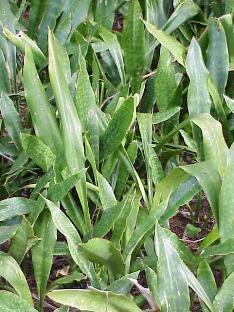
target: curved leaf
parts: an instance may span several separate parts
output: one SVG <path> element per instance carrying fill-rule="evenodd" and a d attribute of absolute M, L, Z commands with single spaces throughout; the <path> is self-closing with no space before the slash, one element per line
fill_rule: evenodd
<path fill-rule="evenodd" d="M 25 277 L 21 269 L 16 261 L 10 256 L 2 252 L 0 252 L 0 276 L 4 278 L 6 280 L 12 285 L 19 295 L 21 297 L 31 306 L 33 306 L 33 303 L 30 291 Z"/>
<path fill-rule="evenodd" d="M 77 308 L 81 310 L 88 310 L 96 312 L 102 312 L 106 311 L 111 312 L 140 312 L 141 310 L 135 305 L 133 301 L 131 301 L 129 297 L 123 295 L 115 294 L 111 292 L 100 291 L 94 290 L 83 290 L 57 290 L 50 293 L 48 295 L 49 298 L 57 302 Z"/>

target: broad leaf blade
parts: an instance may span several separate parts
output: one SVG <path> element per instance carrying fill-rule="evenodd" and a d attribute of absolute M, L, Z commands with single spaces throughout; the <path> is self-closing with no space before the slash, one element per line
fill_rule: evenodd
<path fill-rule="evenodd" d="M 81 310 L 88 310 L 96 312 L 101 312 L 105 311 L 112 312 L 140 312 L 141 310 L 126 296 L 122 295 L 118 295 L 111 292 L 100 291 L 96 290 L 58 290 L 52 292 L 48 294 L 49 298 L 57 302 L 77 308 Z"/>
<path fill-rule="evenodd" d="M 2 252 L 0 252 L 0 276 L 2 277 L 10 283 L 14 288 L 21 298 L 22 298 L 31 306 L 33 306 L 33 303 L 30 291 L 25 277 L 21 269 L 15 260 L 10 256 Z"/>

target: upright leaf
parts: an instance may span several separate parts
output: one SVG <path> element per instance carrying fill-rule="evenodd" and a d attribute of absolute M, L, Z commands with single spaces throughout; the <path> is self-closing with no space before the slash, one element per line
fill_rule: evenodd
<path fill-rule="evenodd" d="M 40 300 L 40 306 L 41 312 L 43 308 L 43 304 L 45 296 L 46 288 L 53 260 L 53 253 L 57 237 L 56 228 L 51 217 L 50 213 L 48 209 L 43 211 L 36 222 L 34 226 L 35 234 L 40 240 L 32 249 L 32 258 L 35 278 L 37 284 L 37 288 Z"/>
<path fill-rule="evenodd" d="M 229 276 L 224 282 L 218 293 L 215 298 L 214 303 L 214 311 L 217 312 L 232 312 L 234 307 L 233 297 L 234 287 L 234 273 L 233 273 L 229 275 Z"/>
<path fill-rule="evenodd" d="M 234 185 L 233 187 L 234 169 L 233 163 L 234 155 L 234 146 L 232 145 L 229 151 L 227 161 L 228 165 L 226 169 L 225 175 L 224 173 L 221 189 L 219 200 L 219 216 L 220 222 L 219 227 L 219 231 L 221 242 L 222 243 L 234 237 L 234 227 L 233 229 L 234 221 L 234 211 L 233 207 L 234 199 Z M 233 255 L 225 257 L 225 262 L 227 273 L 228 275 L 234 271 L 233 260 Z"/>
<path fill-rule="evenodd" d="M 221 177 L 225 174 L 227 164 L 227 160 L 228 148 L 224 139 L 223 133 L 221 124 L 208 114 L 201 114 L 191 119 L 195 124 L 201 128 L 203 136 L 203 141 L 205 156 L 205 160 L 213 160 L 216 167 Z"/>
<path fill-rule="evenodd" d="M 112 33 L 102 26 L 100 26 L 99 31 L 99 33 L 102 38 L 107 45 L 111 55 L 114 61 L 118 71 L 122 84 L 126 83 L 125 82 L 125 75 L 123 58 L 121 48 L 119 43 L 115 34 Z"/>
<path fill-rule="evenodd" d="M 61 66 L 61 60 L 65 59 L 65 64 L 69 62 L 68 56 L 63 48 L 54 37 L 50 31 L 49 36 L 49 74 L 52 88 L 56 101 L 61 119 L 63 134 L 63 139 L 66 159 L 69 170 L 73 175 L 84 168 L 85 168 L 84 151 L 81 124 L 67 83 L 67 77 L 68 71 L 64 72 L 63 69 L 64 65 Z M 84 212 L 85 219 L 87 227 L 90 229 L 91 225 L 87 200 L 86 180 L 85 176 L 77 186 L 77 189 Z"/>
<path fill-rule="evenodd" d="M 88 136 L 91 148 L 95 156 L 96 162 L 98 165 L 99 159 L 99 136 L 98 117 L 97 112 L 98 106 L 97 108 L 94 92 L 91 85 L 88 74 L 84 57 L 80 55 L 79 63 L 80 67 L 78 75 L 77 85 L 76 106 L 81 123 L 83 131 L 88 131 Z"/>
<path fill-rule="evenodd" d="M 189 297 L 189 291 L 186 276 L 183 270 L 182 261 L 179 256 L 163 229 L 157 222 L 155 229 L 155 245 L 156 253 L 158 257 L 157 269 L 158 275 L 158 284 L 159 296 L 161 304 L 161 311 L 167 311 L 169 310 L 174 311 L 182 311 L 186 312 L 189 311 L 190 300 Z"/>
<path fill-rule="evenodd" d="M 126 74 L 129 75 L 130 79 L 132 80 L 131 83 L 133 93 L 135 92 L 139 92 L 144 68 L 145 64 L 145 37 L 144 26 L 141 20 L 142 15 L 141 8 L 140 4 L 139 4 L 138 0 L 133 0 L 130 4 L 124 23 L 124 29 L 122 39 L 122 45 L 124 52 L 124 58 L 126 70 Z"/>
<path fill-rule="evenodd" d="M 176 84 L 176 80 L 174 67 L 172 63 L 172 58 L 170 53 L 166 48 L 162 46 L 160 52 L 159 65 L 158 63 L 156 78 L 156 82 L 155 86 L 156 90 L 156 103 L 158 108 L 160 112 L 164 111 L 163 112 L 167 111 L 168 105 L 169 104 L 175 90 L 177 86 Z M 165 85 L 167 86 L 165 89 Z"/>
<path fill-rule="evenodd" d="M 16 146 L 19 150 L 21 148 L 20 135 L 21 127 L 19 114 L 16 109 L 13 102 L 11 100 L 6 94 L 2 93 L 1 95 L 0 102 L 0 108 L 2 116 L 4 120 L 5 126 L 9 135 L 12 139 L 16 145 Z"/>
<path fill-rule="evenodd" d="M 194 38 L 193 38 L 189 47 L 186 62 L 186 68 L 188 75 L 190 79 L 190 83 L 188 91 L 188 108 L 190 115 L 193 115 L 201 113 L 209 113 L 211 106 L 211 101 L 208 89 L 208 71 L 205 66 L 202 55 L 201 50 L 198 44 Z"/>
<path fill-rule="evenodd" d="M 99 173 L 97 173 L 98 186 L 99 190 L 99 195 L 103 210 L 105 210 L 112 207 L 113 206 L 117 205 L 117 202 L 113 191 L 110 185 L 106 179 Z"/>
<path fill-rule="evenodd" d="M 123 101 L 120 107 L 114 114 L 110 122 L 109 123 L 107 128 L 103 134 L 100 139 L 100 151 L 101 155 L 100 158 L 103 159 L 110 155 L 113 152 L 117 149 L 126 135 L 127 132 L 132 122 L 135 110 L 134 99 L 135 98 L 131 97 Z"/>
<path fill-rule="evenodd" d="M 217 292 L 217 288 L 213 273 L 208 263 L 204 260 L 202 260 L 199 264 L 198 270 L 197 274 L 198 280 L 204 289 L 209 298 L 211 302 L 213 302 L 216 294 Z"/>
<path fill-rule="evenodd" d="M 82 272 L 86 274 L 90 279 L 93 285 L 94 286 L 98 287 L 99 284 L 93 266 L 82 257 L 79 252 L 79 243 L 81 243 L 81 239 L 78 232 L 75 227 L 72 223 L 60 209 L 54 204 L 50 201 L 46 200 L 47 205 L 50 210 L 53 221 L 58 230 L 65 236 L 67 241 L 70 253 L 75 263 L 78 265 Z"/>
<path fill-rule="evenodd" d="M 38 239 L 34 234 L 33 228 L 29 222 L 24 216 L 22 220 L 20 227 L 17 229 L 16 233 L 12 239 L 9 251 L 9 253 L 20 265 L 28 251 L 38 242 Z"/>
<path fill-rule="evenodd" d="M 58 153 L 62 150 L 62 141 L 56 120 L 55 114 L 45 92 L 44 88 L 39 78 L 35 65 L 31 49 L 27 46 L 25 51 L 25 55 L 23 73 L 23 80 L 25 91 L 25 95 L 26 99 L 31 115 L 33 123 L 37 136 L 47 145 L 51 148 L 53 152 Z"/>
<path fill-rule="evenodd" d="M 216 85 L 218 89 L 219 93 L 221 97 L 225 92 L 225 88 L 227 83 L 229 66 L 229 58 L 227 42 L 225 32 L 222 25 L 220 21 L 216 20 L 212 20 L 209 22 L 208 29 L 209 43 L 207 51 L 207 66 Z"/>

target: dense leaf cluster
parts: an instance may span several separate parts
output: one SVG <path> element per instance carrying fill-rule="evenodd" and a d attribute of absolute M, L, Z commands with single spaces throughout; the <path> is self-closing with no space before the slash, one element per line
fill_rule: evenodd
<path fill-rule="evenodd" d="M 234 51 L 233 0 L 125 0 L 0 0 L 0 131 L 1 178 L 0 196 L 0 311 L 65 311 L 124 312 L 155 311 L 188 312 L 198 307 L 204 311 L 232 312 L 234 308 L 234 116 Z M 56 265 L 58 258 L 62 264 L 58 269 Z"/>

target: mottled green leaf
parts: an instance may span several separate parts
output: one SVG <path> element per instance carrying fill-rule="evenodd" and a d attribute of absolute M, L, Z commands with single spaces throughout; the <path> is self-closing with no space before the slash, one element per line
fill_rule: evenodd
<path fill-rule="evenodd" d="M 31 306 L 25 299 L 20 297 L 15 294 L 4 290 L 0 290 L 0 312 L 13 312 L 11 311 L 18 312 L 34 312 L 38 311 L 33 308 Z"/>
<path fill-rule="evenodd" d="M 201 50 L 196 40 L 193 38 L 189 47 L 186 62 L 186 68 L 188 75 L 190 79 L 190 83 L 188 91 L 188 108 L 190 115 L 202 113 L 209 113 L 211 106 L 211 101 L 208 89 L 208 71 L 204 63 Z"/>
<path fill-rule="evenodd" d="M 57 237 L 57 232 L 49 211 L 46 208 L 41 214 L 37 220 L 34 226 L 35 234 L 40 240 L 32 249 L 32 258 L 34 273 L 37 285 L 37 288 L 40 300 L 40 307 L 42 310 L 46 291 L 46 288 L 50 273 L 53 261 L 53 253 Z"/>
<path fill-rule="evenodd" d="M 139 312 L 141 311 L 129 297 L 123 295 L 115 294 L 111 292 L 99 291 L 94 289 L 86 290 L 80 290 L 56 290 L 48 294 L 49 298 L 57 302 L 77 308 L 81 310 L 90 310 L 96 312 L 101 312 L 105 311 L 112 312 Z"/>
<path fill-rule="evenodd" d="M 225 93 L 225 88 L 227 83 L 229 66 L 229 59 L 227 43 L 225 32 L 222 25 L 220 21 L 216 20 L 211 20 L 208 25 L 208 31 L 209 43 L 207 51 L 207 66 L 221 96 Z"/>
<path fill-rule="evenodd" d="M 40 167 L 45 171 L 46 171 L 52 166 L 55 159 L 55 156 L 49 147 L 42 142 L 38 137 L 26 134 L 21 134 L 21 140 L 22 146 L 26 154 Z"/>
<path fill-rule="evenodd" d="M 233 273 L 229 275 L 229 276 L 224 282 L 217 295 L 216 295 L 213 305 L 214 303 L 214 311 L 217 312 L 232 312 L 234 307 L 233 297 L 234 287 L 234 273 Z"/>
<path fill-rule="evenodd" d="M 20 135 L 21 127 L 19 114 L 16 109 L 13 102 L 11 100 L 6 94 L 2 93 L 1 95 L 0 102 L 0 108 L 2 116 L 4 120 L 5 126 L 9 135 L 12 139 L 16 145 L 16 146 L 19 150 L 21 148 Z"/>
<path fill-rule="evenodd" d="M 176 250 L 171 243 L 163 229 L 158 223 L 156 223 L 155 232 L 155 245 L 156 253 L 158 257 L 157 267 L 158 279 L 158 286 L 159 296 L 161 304 L 161 311 L 168 311 L 168 309 L 175 311 L 182 311 L 187 312 L 189 309 L 189 291 L 186 276 L 183 270 L 182 261 L 179 256 Z"/>
<path fill-rule="evenodd" d="M 23 80 L 25 91 L 25 95 L 37 136 L 47 145 L 51 148 L 53 152 L 59 153 L 62 149 L 62 142 L 58 127 L 56 120 L 55 114 L 46 94 L 43 86 L 39 78 L 34 62 L 33 55 L 31 49 L 27 45 L 25 55 L 23 73 Z"/>
<path fill-rule="evenodd" d="M 107 240 L 100 238 L 94 238 L 85 243 L 79 245 L 79 250 L 82 255 L 89 261 L 95 263 L 103 265 L 107 268 L 117 277 L 123 276 L 125 267 L 122 256 L 121 255 L 120 250 L 117 249 L 113 243 L 108 240 Z"/>
<path fill-rule="evenodd" d="M 135 109 L 134 106 L 134 99 L 135 98 L 131 97 L 123 101 L 120 107 L 114 114 L 110 122 L 109 123 L 107 128 L 102 136 L 101 135 L 100 142 L 100 154 L 101 154 L 100 158 L 103 159 L 110 155 L 113 152 L 118 148 L 125 136 L 132 122 L 134 114 Z"/>
<path fill-rule="evenodd" d="M 2 252 L 0 252 L 0 276 L 4 278 L 5 280 L 9 282 L 16 291 L 20 297 L 24 299 L 30 306 L 33 306 L 33 303 L 30 291 L 25 277 L 21 269 L 15 259 L 10 256 Z"/>
<path fill-rule="evenodd" d="M 124 21 L 124 29 L 122 37 L 122 45 L 124 52 L 124 58 L 126 70 L 126 74 L 130 76 L 132 89 L 133 93 L 135 92 L 139 92 L 143 72 L 145 63 L 145 37 L 144 26 L 141 20 L 142 13 L 140 4 L 139 4 L 138 0 L 134 0 L 130 3 L 127 14 Z"/>

